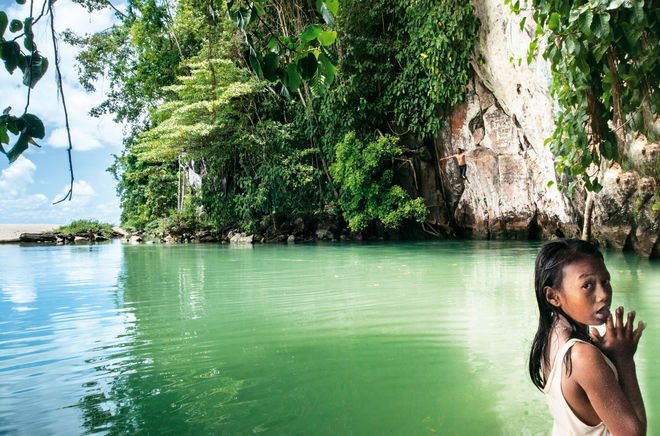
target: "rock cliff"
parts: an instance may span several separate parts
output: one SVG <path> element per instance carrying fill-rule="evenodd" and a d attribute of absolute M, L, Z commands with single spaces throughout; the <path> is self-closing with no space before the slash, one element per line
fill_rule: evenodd
<path fill-rule="evenodd" d="M 475 73 L 467 87 L 465 103 L 452 109 L 442 132 L 432 144 L 419 144 L 412 138 L 403 139 L 414 157 L 399 167 L 398 179 L 414 193 L 424 197 L 431 212 L 424 227 L 429 232 L 479 238 L 515 238 L 564 236 L 579 237 L 582 229 L 586 194 L 579 185 L 571 199 L 556 186 L 569 184 L 567 180 L 558 180 L 549 148 L 544 146 L 544 141 L 554 130 L 552 101 L 549 94 L 550 76 L 549 66 L 539 55 L 528 65 L 526 60 L 528 47 L 535 30 L 530 16 L 521 31 L 520 23 L 522 16 L 513 16 L 501 0 L 475 0 L 476 13 L 482 23 L 473 66 Z M 594 197 L 591 237 L 603 246 L 633 249 L 644 256 L 660 256 L 660 213 L 653 212 L 654 188 L 653 180 L 634 171 L 624 172 L 616 165 L 603 173 L 604 189 Z M 658 164 L 658 143 L 650 144 L 643 137 L 637 137 L 629 147 L 637 168 Z M 455 159 L 439 163 L 439 158 L 456 153 L 458 147 L 467 152 L 467 175 L 469 183 L 461 183 Z"/>

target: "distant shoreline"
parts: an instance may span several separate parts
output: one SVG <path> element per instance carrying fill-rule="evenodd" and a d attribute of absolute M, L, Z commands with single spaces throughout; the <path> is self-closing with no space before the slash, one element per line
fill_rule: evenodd
<path fill-rule="evenodd" d="M 0 224 L 0 243 L 18 243 L 20 235 L 23 233 L 38 233 L 51 231 L 61 226 L 60 224 Z"/>

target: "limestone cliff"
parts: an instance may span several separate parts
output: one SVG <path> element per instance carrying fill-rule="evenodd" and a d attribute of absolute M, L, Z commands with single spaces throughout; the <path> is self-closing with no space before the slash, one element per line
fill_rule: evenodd
<path fill-rule="evenodd" d="M 549 65 L 538 55 L 529 66 L 526 60 L 529 43 L 534 33 L 534 21 L 529 17 L 524 28 L 520 29 L 521 17 L 513 16 L 501 0 L 475 0 L 475 10 L 482 24 L 473 65 L 475 76 L 468 85 L 464 104 L 453 108 L 443 131 L 432 144 L 419 144 L 410 138 L 403 139 L 415 157 L 399 168 L 399 178 L 412 191 L 424 197 L 431 212 L 424 227 L 427 231 L 478 238 L 515 238 L 563 236 L 579 237 L 584 219 L 585 192 L 579 186 L 571 199 L 556 187 L 561 184 L 566 185 L 568 180 L 558 180 L 550 151 L 543 142 L 554 130 L 552 101 L 549 94 L 550 76 Z M 603 176 L 604 189 L 595 196 L 591 233 L 591 237 L 604 246 L 633 249 L 644 256 L 660 256 L 660 214 L 653 211 L 653 181 L 634 172 L 623 172 L 617 165 L 606 170 Z M 658 144 L 649 144 L 642 136 L 632 142 L 630 149 L 638 168 L 646 164 L 655 165 L 658 158 Z M 439 158 L 456 153 L 457 147 L 467 151 L 467 175 L 470 183 L 461 184 L 455 159 L 439 163 Z"/>

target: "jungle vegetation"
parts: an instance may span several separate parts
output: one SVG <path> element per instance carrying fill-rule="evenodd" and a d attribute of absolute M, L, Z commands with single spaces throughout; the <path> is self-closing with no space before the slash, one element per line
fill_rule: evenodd
<path fill-rule="evenodd" d="M 400 138 L 412 134 L 421 142 L 437 136 L 451 107 L 461 103 L 471 74 L 479 22 L 470 3 L 459 0 L 229 0 L 130 0 L 121 12 L 106 0 L 76 0 L 90 10 L 111 7 L 116 10 L 117 24 L 94 35 L 63 34 L 64 39 L 83 48 L 78 58 L 81 84 L 91 90 L 101 76 L 111 85 L 105 99 L 92 113 L 109 113 L 132 127 L 123 151 L 109 170 L 116 176 L 122 208 L 121 225 L 139 230 L 156 231 L 187 223 L 195 227 L 270 232 L 297 219 L 334 220 L 356 232 L 371 227 L 395 228 L 407 220 L 423 221 L 427 207 L 396 183 L 393 170 L 411 153 Z M 530 58 L 540 47 L 552 66 L 552 92 L 558 104 L 557 129 L 548 142 L 557 158 L 557 169 L 594 191 L 601 189 L 598 176 L 600 166 L 612 161 L 627 165 L 626 138 L 640 131 L 652 140 L 658 137 L 652 123 L 658 112 L 659 11 L 654 0 L 531 0 L 527 3 L 508 1 L 514 12 L 531 11 L 538 30 L 530 48 Z M 26 87 L 33 87 L 49 65 L 34 45 L 31 26 L 51 12 L 51 3 L 46 0 L 39 16 L 11 20 L 0 11 L 1 56 L 8 72 L 21 69 Z M 0 142 L 11 148 L 4 152 L 12 161 L 36 138 L 43 138 L 43 123 L 26 111 L 20 118 L 6 113 L 0 117 Z M 186 191 L 184 171 L 193 167 L 203 175 L 201 187 Z"/>

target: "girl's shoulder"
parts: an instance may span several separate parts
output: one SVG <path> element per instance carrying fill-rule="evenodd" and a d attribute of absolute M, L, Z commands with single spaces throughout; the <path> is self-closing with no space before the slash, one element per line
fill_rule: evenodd
<path fill-rule="evenodd" d="M 571 348 L 571 357 L 572 369 L 578 379 L 582 373 L 589 378 L 593 376 L 613 376 L 616 378 L 617 374 L 615 366 L 601 351 L 598 347 L 590 343 L 579 340 L 575 340 Z"/>

